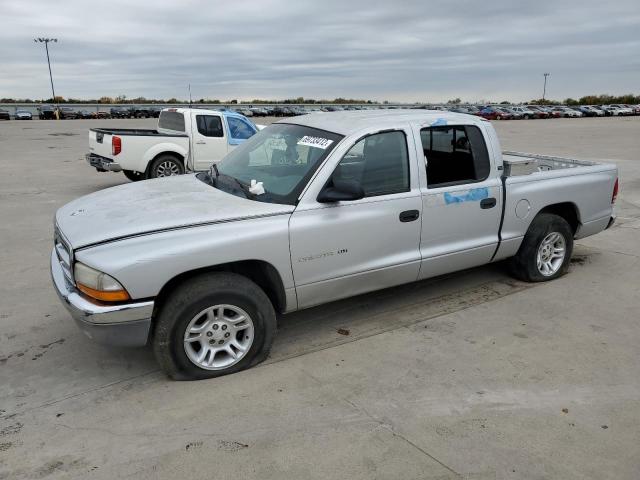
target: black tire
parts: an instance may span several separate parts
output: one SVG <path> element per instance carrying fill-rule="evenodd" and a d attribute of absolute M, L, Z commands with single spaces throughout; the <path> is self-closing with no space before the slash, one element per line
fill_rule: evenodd
<path fill-rule="evenodd" d="M 529 120 L 531 118 L 530 115 L 526 114 L 524 115 L 524 119 Z"/>
<path fill-rule="evenodd" d="M 561 276 L 567 272 L 573 248 L 573 232 L 570 226 L 564 218 L 554 214 L 543 213 L 536 216 L 530 226 L 516 255 L 510 261 L 510 269 L 513 276 L 521 280 L 529 282 L 539 282 L 552 280 Z M 565 254 L 561 265 L 556 272 L 550 275 L 543 274 L 538 267 L 537 260 L 537 254 L 543 240 L 549 235 L 554 232 L 559 234 L 563 237 L 565 244 Z"/>
<path fill-rule="evenodd" d="M 153 160 L 147 172 L 146 176 L 148 179 L 176 175 L 180 175 L 185 173 L 184 166 L 181 160 L 180 160 L 175 156 L 168 154 L 161 154 Z M 171 168 L 172 174 L 166 174 L 167 168 Z"/>
<path fill-rule="evenodd" d="M 152 343 L 156 359 L 164 372 L 173 380 L 196 380 L 216 377 L 237 372 L 254 366 L 267 358 L 277 329 L 276 315 L 273 306 L 264 291 L 253 282 L 245 277 L 237 274 L 225 272 L 215 272 L 194 277 L 182 284 L 172 292 L 157 314 Z M 185 351 L 183 340 L 185 331 L 191 320 L 206 308 L 221 304 L 232 305 L 240 308 L 250 316 L 254 326 L 254 339 L 249 349 L 239 362 L 222 370 L 207 370 L 192 363 Z"/>
<path fill-rule="evenodd" d="M 136 172 L 129 170 L 123 170 L 124 175 L 131 181 L 134 182 L 141 180 L 145 178 L 144 174 L 137 172 Z"/>

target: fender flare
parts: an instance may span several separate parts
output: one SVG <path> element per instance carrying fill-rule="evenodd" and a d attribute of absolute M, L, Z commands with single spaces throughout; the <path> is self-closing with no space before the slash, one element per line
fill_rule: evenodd
<path fill-rule="evenodd" d="M 179 156 L 184 162 L 188 155 L 188 150 L 177 144 L 169 142 L 162 142 L 148 149 L 143 156 L 140 162 L 138 171 L 143 173 L 146 172 L 149 165 L 155 158 L 162 154 L 171 154 Z"/>

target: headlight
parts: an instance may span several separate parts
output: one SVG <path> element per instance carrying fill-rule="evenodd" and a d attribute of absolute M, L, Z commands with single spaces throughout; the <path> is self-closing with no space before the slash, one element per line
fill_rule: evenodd
<path fill-rule="evenodd" d="M 98 271 L 79 262 L 76 262 L 74 268 L 74 278 L 78 289 L 86 295 L 101 301 L 123 301 L 131 299 L 129 294 L 119 282 L 112 277 L 102 272 Z"/>

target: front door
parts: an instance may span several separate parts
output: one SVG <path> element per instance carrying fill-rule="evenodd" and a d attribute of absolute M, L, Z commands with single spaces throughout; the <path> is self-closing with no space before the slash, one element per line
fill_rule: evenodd
<path fill-rule="evenodd" d="M 461 125 L 422 128 L 416 133 L 421 139 L 426 167 L 426 184 L 422 188 L 423 219 L 420 247 L 422 259 L 420 278 L 426 278 L 487 263 L 491 260 L 498 242 L 499 223 L 501 218 L 502 186 L 495 167 L 491 162 L 482 131 L 478 126 Z"/>
<path fill-rule="evenodd" d="M 196 129 L 192 131 L 194 170 L 199 171 L 207 170 L 212 163 L 220 161 L 228 151 L 228 144 L 223 125 L 222 117 L 220 115 L 206 114 L 196 115 Z"/>
<path fill-rule="evenodd" d="M 357 180 L 364 189 L 365 197 L 359 200 L 330 203 L 302 203 L 292 214 L 290 222 L 290 237 L 291 259 L 299 307 L 303 308 L 370 291 L 417 280 L 420 262 L 419 242 L 422 204 L 416 173 L 415 148 L 407 149 L 407 137 L 413 142 L 411 130 L 407 129 L 377 133 L 366 136 L 355 143 L 342 158 L 335 168 L 325 165 L 332 170 L 329 182 L 342 179 Z M 315 180 L 324 182 L 321 177 Z"/>

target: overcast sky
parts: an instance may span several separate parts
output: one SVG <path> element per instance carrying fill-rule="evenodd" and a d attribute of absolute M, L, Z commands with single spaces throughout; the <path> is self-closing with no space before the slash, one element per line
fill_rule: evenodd
<path fill-rule="evenodd" d="M 542 96 L 543 72 L 551 72 L 546 97 L 560 99 L 594 93 L 640 93 L 640 0 L 593 1 L 589 0 L 484 0 L 431 1 L 427 0 L 325 0 L 321 1 L 267 0 L 186 1 L 182 0 L 0 0 L 0 97 L 43 98 L 51 96 L 44 47 L 33 42 L 33 37 L 48 36 L 60 39 L 50 49 L 56 93 L 64 97 L 95 98 L 103 95 L 156 98 L 188 98 L 187 83 L 191 83 L 194 98 L 238 99 L 307 97 L 318 98 L 348 97 L 398 101 L 442 101 L 459 96 L 464 100 L 524 101 Z"/>

